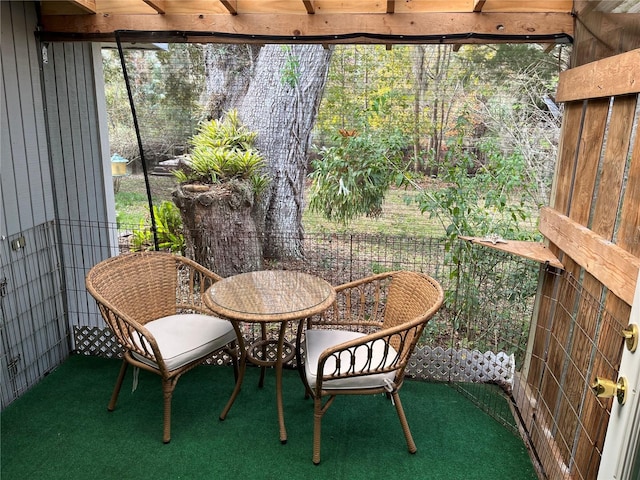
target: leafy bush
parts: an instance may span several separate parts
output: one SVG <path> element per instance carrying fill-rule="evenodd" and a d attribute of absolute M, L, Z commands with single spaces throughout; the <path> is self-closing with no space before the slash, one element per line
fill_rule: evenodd
<path fill-rule="evenodd" d="M 401 152 L 397 144 L 388 144 L 368 134 L 360 136 L 354 131 L 341 131 L 338 145 L 316 149 L 320 158 L 312 162 L 313 171 L 309 176 L 312 182 L 309 194 L 309 209 L 313 212 L 319 212 L 327 219 L 341 222 L 345 225 L 358 216 L 364 215 L 374 217 L 381 215 L 384 197 L 390 186 L 394 182 L 400 187 L 407 179 L 404 169 L 400 166 Z"/>
<path fill-rule="evenodd" d="M 429 212 L 430 217 L 435 217 L 442 223 L 449 245 L 453 244 L 458 236 L 489 236 L 502 237 L 514 240 L 528 240 L 533 238 L 533 233 L 520 226 L 530 219 L 531 213 L 528 207 L 532 202 L 529 196 L 531 181 L 528 177 L 522 156 L 515 153 L 505 155 L 499 151 L 492 142 L 487 141 L 479 145 L 480 154 L 486 159 L 484 163 L 480 163 L 474 153 L 463 148 L 464 131 L 467 120 L 462 116 L 458 121 L 458 135 L 449 141 L 443 163 L 438 166 L 440 179 L 445 187 L 441 189 L 424 191 L 418 199 L 420 210 L 424 213 Z"/>
<path fill-rule="evenodd" d="M 161 249 L 183 254 L 185 247 L 185 242 L 182 230 L 182 222 L 179 210 L 172 202 L 164 201 L 158 206 L 153 204 L 153 210 L 156 226 L 158 241 L 158 247 Z M 144 220 L 140 220 L 140 229 L 133 229 L 133 251 L 146 250 L 150 250 L 154 249 L 153 234 L 145 225 Z"/>
<path fill-rule="evenodd" d="M 499 295 L 503 284 L 511 285 L 521 283 L 517 293 L 523 302 L 536 291 L 522 285 L 522 273 L 517 271 L 495 274 L 496 263 L 494 257 L 485 255 L 482 249 L 472 248 L 470 243 L 458 241 L 458 236 L 479 236 L 495 241 L 499 239 L 520 240 L 534 240 L 537 234 L 521 226 L 530 219 L 531 213 L 528 207 L 533 201 L 529 197 L 531 179 L 527 175 L 522 156 L 516 153 L 502 154 L 491 141 L 480 144 L 479 150 L 486 163 L 480 163 L 473 153 L 463 148 L 464 132 L 468 125 L 466 118 L 460 117 L 456 129 L 457 135 L 449 141 L 443 164 L 439 165 L 440 179 L 445 188 L 422 192 L 418 199 L 420 210 L 439 220 L 445 231 L 445 262 L 451 264 L 450 278 L 457 287 L 445 292 L 446 303 L 459 313 L 452 323 L 454 327 L 468 343 L 475 337 L 471 327 L 472 320 L 485 300 L 480 294 L 490 284 L 489 290 Z M 466 292 L 460 296 L 458 289 Z M 493 302 L 501 301 L 494 297 Z M 477 278 L 483 279 L 477 284 Z"/>

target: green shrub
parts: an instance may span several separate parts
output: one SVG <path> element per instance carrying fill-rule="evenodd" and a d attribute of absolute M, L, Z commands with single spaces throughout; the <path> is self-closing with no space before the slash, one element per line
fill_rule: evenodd
<path fill-rule="evenodd" d="M 158 240 L 158 248 L 176 253 L 184 254 L 185 246 L 185 242 L 182 230 L 182 222 L 179 210 L 172 202 L 164 201 L 158 206 L 154 204 L 153 209 Z M 140 229 L 133 229 L 133 251 L 146 250 L 150 250 L 154 249 L 153 233 L 145 226 L 144 220 L 140 220 Z"/>

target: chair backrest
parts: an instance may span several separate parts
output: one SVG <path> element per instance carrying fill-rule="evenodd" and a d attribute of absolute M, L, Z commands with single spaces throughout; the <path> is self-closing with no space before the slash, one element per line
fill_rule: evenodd
<path fill-rule="evenodd" d="M 401 356 L 409 355 L 413 349 L 427 322 L 440 307 L 444 297 L 443 290 L 437 281 L 424 274 L 408 271 L 399 271 L 394 273 L 386 299 L 382 329 L 386 329 L 406 324 L 414 326 L 407 329 L 405 336 L 402 340 L 398 336 L 390 338 L 390 342 L 394 348 L 399 349 L 401 344 L 405 351 L 401 352 Z"/>
<path fill-rule="evenodd" d="M 86 286 L 91 295 L 110 309 L 128 316 L 143 325 L 152 320 L 176 313 L 177 269 L 177 260 L 175 255 L 162 252 L 137 252 L 113 257 L 103 261 L 93 267 L 89 272 L 86 278 Z"/>

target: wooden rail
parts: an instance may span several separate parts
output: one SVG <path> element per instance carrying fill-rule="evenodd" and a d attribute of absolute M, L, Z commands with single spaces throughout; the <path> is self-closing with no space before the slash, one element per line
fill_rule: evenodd
<path fill-rule="evenodd" d="M 563 102 L 630 94 L 640 92 L 640 80 L 637 76 L 637 70 L 640 63 L 640 48 L 622 54 L 561 72 L 556 97 L 556 102 Z"/>
<path fill-rule="evenodd" d="M 540 213 L 540 232 L 561 250 L 597 279 L 619 298 L 631 305 L 634 296 L 636 283 L 640 269 L 640 259 L 613 243 L 567 217 L 548 207 L 543 207 Z"/>

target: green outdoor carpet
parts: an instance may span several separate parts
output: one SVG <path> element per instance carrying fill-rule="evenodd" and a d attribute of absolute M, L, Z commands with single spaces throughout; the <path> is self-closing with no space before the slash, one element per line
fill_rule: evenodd
<path fill-rule="evenodd" d="M 225 421 L 219 421 L 218 416 L 233 388 L 233 373 L 231 367 L 201 366 L 181 377 L 174 394 L 171 444 L 162 444 L 162 398 L 159 378 L 147 372 L 141 372 L 137 390 L 132 394 L 132 368 L 128 373 L 115 412 L 108 412 L 106 408 L 121 361 L 81 356 L 72 356 L 34 388 L 4 410 L 1 416 L 1 476 L 3 480 L 88 479 L 333 479 L 520 480 L 537 478 L 523 442 L 446 384 L 406 381 L 400 395 L 419 451 L 414 455 L 409 454 L 394 407 L 383 395 L 338 397 L 323 419 L 322 462 L 317 467 L 311 463 L 313 410 L 311 400 L 305 400 L 297 371 L 284 371 L 284 408 L 289 441 L 283 446 L 279 441 L 275 397 L 275 374 L 268 370 L 263 390 L 257 387 L 259 369 L 249 368 L 241 392 Z"/>

